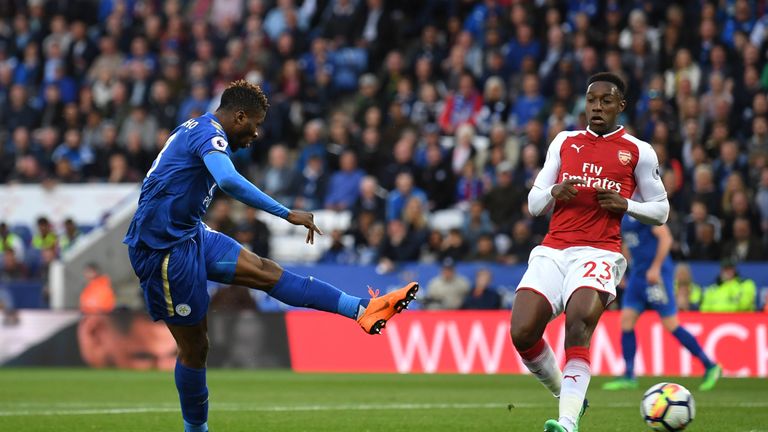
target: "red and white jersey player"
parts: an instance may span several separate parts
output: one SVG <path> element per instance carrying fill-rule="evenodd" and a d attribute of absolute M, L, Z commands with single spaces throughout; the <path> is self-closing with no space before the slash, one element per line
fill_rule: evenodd
<path fill-rule="evenodd" d="M 629 134 L 622 126 L 615 131 L 601 136 L 588 129 L 579 131 L 568 131 L 559 133 L 549 146 L 544 166 L 535 181 L 533 190 L 529 196 L 529 209 L 534 216 L 545 212 L 555 201 L 550 192 L 554 185 L 568 179 L 582 180 L 584 184 L 575 186 L 580 191 L 571 201 L 555 203 L 548 234 L 541 244 L 557 249 L 564 249 L 573 246 L 588 246 L 621 253 L 621 238 L 620 229 L 622 214 L 602 209 L 597 203 L 597 187 L 615 191 L 628 200 L 628 213 L 633 214 L 633 201 L 652 202 L 662 202 L 666 200 L 666 193 L 660 175 L 657 157 L 651 145 Z"/>

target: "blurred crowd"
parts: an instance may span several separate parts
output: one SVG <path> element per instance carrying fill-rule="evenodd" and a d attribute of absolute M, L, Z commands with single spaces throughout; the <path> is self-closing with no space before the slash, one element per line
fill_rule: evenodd
<path fill-rule="evenodd" d="M 221 92 L 231 80 L 243 78 L 260 84 L 269 95 L 271 107 L 257 143 L 235 155 L 236 166 L 257 185 L 290 208 L 347 210 L 353 214 L 351 231 L 332 233 L 333 244 L 320 260 L 327 262 L 378 264 L 384 271 L 400 261 L 476 260 L 521 263 L 547 230 L 547 220 L 529 216 L 525 197 L 542 164 L 548 143 L 559 131 L 585 128 L 584 97 L 587 77 L 604 69 L 621 75 L 628 84 L 628 104 L 620 123 L 656 149 L 672 208 L 669 224 L 674 234 L 673 256 L 679 260 L 763 261 L 768 255 L 768 55 L 768 18 L 765 1 L 427 0 L 418 2 L 398 0 L 11 0 L 0 3 L 0 182 L 139 182 L 176 124 L 216 108 Z M 233 221 L 227 200 L 219 199 L 210 210 L 209 223 L 265 255 L 269 249 L 268 232 L 252 211 Z M 444 230 L 429 223 L 431 216 L 445 208 L 461 211 L 462 227 Z M 40 244 L 40 262 L 62 250 Z"/>

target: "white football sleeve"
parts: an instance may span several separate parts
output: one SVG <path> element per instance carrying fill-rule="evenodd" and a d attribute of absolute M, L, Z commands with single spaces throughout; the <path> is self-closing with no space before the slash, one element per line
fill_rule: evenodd
<path fill-rule="evenodd" d="M 565 139 L 569 136 L 569 132 L 560 132 L 550 144 L 545 159 L 544 165 L 536 177 L 534 184 L 528 196 L 528 208 L 530 213 L 534 216 L 539 216 L 548 212 L 554 202 L 554 198 L 551 193 L 553 186 L 558 183 L 557 178 L 561 165 L 560 154 L 561 145 Z"/>
<path fill-rule="evenodd" d="M 644 142 L 638 145 L 639 159 L 634 172 L 637 187 L 632 199 L 629 199 L 627 213 L 643 223 L 655 225 L 661 225 L 667 221 L 669 213 L 669 205 L 666 192 L 661 178 L 657 156 L 651 146 Z"/>

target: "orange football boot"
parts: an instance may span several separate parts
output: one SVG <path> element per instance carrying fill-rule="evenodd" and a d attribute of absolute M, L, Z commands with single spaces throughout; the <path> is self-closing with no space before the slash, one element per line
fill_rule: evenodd
<path fill-rule="evenodd" d="M 411 282 L 402 288 L 378 298 L 379 290 L 375 291 L 369 287 L 369 292 L 372 297 L 368 305 L 363 313 L 357 320 L 363 330 L 370 334 L 381 334 L 381 330 L 385 327 L 387 320 L 391 319 L 394 315 L 407 308 L 408 304 L 414 299 L 419 288 L 419 284 L 415 282 Z"/>

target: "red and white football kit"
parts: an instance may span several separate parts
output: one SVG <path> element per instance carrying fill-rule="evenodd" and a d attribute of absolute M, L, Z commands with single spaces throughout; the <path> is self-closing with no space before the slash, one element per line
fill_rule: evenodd
<path fill-rule="evenodd" d="M 616 131 L 602 136 L 588 130 L 560 132 L 550 144 L 544 165 L 537 177 L 528 198 L 530 212 L 535 216 L 543 215 L 554 205 L 548 233 L 540 246 L 535 247 L 530 255 L 528 268 L 517 288 L 533 290 L 545 296 L 552 305 L 553 317 L 561 313 L 573 292 L 579 288 L 586 287 L 609 293 L 611 301 L 616 297 L 616 286 L 626 270 L 626 261 L 621 252 L 621 214 L 602 209 L 598 202 L 595 186 L 615 191 L 628 200 L 628 213 L 645 223 L 661 224 L 667 220 L 669 208 L 664 187 L 660 177 L 657 156 L 650 145 L 626 133 L 622 126 Z M 581 179 L 585 184 L 576 186 L 578 194 L 568 202 L 556 201 L 550 193 L 553 187 L 566 179 Z"/>

